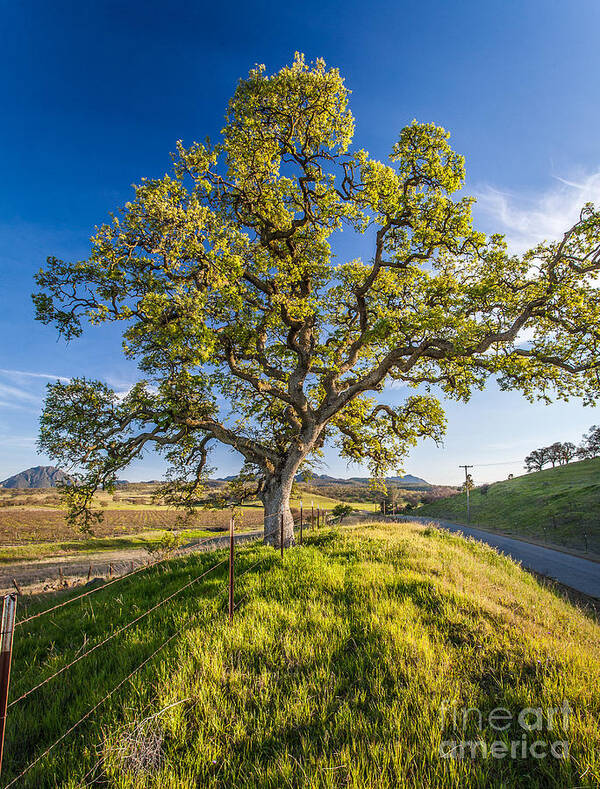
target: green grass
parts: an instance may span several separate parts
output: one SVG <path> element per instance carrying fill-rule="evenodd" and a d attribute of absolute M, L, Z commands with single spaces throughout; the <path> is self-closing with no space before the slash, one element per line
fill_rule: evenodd
<path fill-rule="evenodd" d="M 600 459 L 592 459 L 545 470 L 492 484 L 484 496 L 479 488 L 471 491 L 471 524 L 548 542 L 580 551 L 585 551 L 585 533 L 590 553 L 600 554 Z M 466 523 L 466 504 L 464 493 L 426 505 L 418 509 L 418 515 L 446 518 L 461 523 Z"/>
<path fill-rule="evenodd" d="M 132 535 L 91 538 L 85 539 L 35 543 L 0 548 L 0 565 L 44 559 L 106 551 L 140 549 L 146 548 L 157 542 L 166 534 L 172 533 L 171 531 L 154 529 L 146 532 L 142 532 Z M 208 531 L 204 529 L 190 529 L 185 531 L 185 541 L 212 536 L 216 537 L 224 532 Z"/>
<path fill-rule="evenodd" d="M 226 621 L 226 566 L 208 577 L 9 711 L 3 778 L 5 782 L 79 718 L 180 626 L 185 631 L 36 767 L 21 785 L 39 788 L 96 786 L 189 789 L 199 787 L 420 787 L 593 787 L 600 783 L 600 628 L 596 621 L 487 546 L 445 532 L 413 524 L 374 524 L 311 535 L 304 547 L 286 551 L 283 564 L 274 550 L 256 544 L 238 553 L 238 573 L 262 556 L 262 568 L 239 578 L 238 597 L 248 594 L 230 627 Z M 145 572 L 16 630 L 11 699 L 210 566 L 222 552 L 191 556 Z M 471 714 L 465 733 L 454 734 L 449 716 L 442 723 L 441 706 L 477 707 L 486 715 L 499 705 L 516 714 L 525 707 L 558 708 L 566 698 L 574 711 L 566 729 L 558 718 L 555 731 L 524 731 L 516 722 L 504 733 L 478 727 Z M 571 759 L 444 759 L 439 756 L 440 743 L 449 739 L 518 740 L 526 733 L 526 742 L 568 740 Z M 132 754 L 160 753 L 162 765 L 147 772 L 133 768 Z M 51 605 L 47 599 L 31 601 L 30 610 Z"/>

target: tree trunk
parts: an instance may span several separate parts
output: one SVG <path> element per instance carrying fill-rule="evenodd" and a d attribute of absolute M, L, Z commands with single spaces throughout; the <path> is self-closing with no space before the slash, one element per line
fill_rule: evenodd
<path fill-rule="evenodd" d="M 293 483 L 293 474 L 274 476 L 266 480 L 261 496 L 264 507 L 264 542 L 277 548 L 281 547 L 281 513 L 283 512 L 284 523 L 283 534 L 284 549 L 295 544 L 294 535 L 294 524 L 289 502 Z"/>

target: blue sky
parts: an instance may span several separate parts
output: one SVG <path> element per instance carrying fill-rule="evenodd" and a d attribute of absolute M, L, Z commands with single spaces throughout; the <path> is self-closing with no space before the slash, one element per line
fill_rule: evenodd
<path fill-rule="evenodd" d="M 346 79 L 357 124 L 355 142 L 380 159 L 386 157 L 401 128 L 412 120 L 434 121 L 451 131 L 453 147 L 467 157 L 467 191 L 479 199 L 474 213 L 481 230 L 505 232 L 515 251 L 567 229 L 585 200 L 600 202 L 600 49 L 597 44 L 600 10 L 597 0 L 519 0 L 388 2 L 231 2 L 210 5 L 198 2 L 55 2 L 33 0 L 4 5 L 0 44 L 2 94 L 0 220 L 1 349 L 0 354 L 0 478 L 48 460 L 36 454 L 35 441 L 45 382 L 57 376 L 98 376 L 124 391 L 135 379 L 135 371 L 120 355 L 118 334 L 111 328 L 94 329 L 68 346 L 57 340 L 54 329 L 34 323 L 30 297 L 33 275 L 49 254 L 72 260 L 85 256 L 93 228 L 130 197 L 131 183 L 167 172 L 177 139 L 188 143 L 219 134 L 227 101 L 237 81 L 256 63 L 264 63 L 271 72 L 290 62 L 296 49 L 340 68 Z M 558 440 L 576 440 L 600 416 L 577 402 L 552 406 L 532 405 L 516 394 L 499 393 L 493 384 L 465 405 L 447 404 L 448 430 L 444 448 L 425 442 L 403 464 L 406 470 L 435 482 L 454 483 L 460 480 L 459 463 L 475 463 L 475 481 L 489 481 L 522 471 L 522 458 L 531 448 Z M 150 456 L 123 475 L 131 480 L 161 477 L 162 462 Z M 239 459 L 223 448 L 213 459 L 222 475 L 239 468 Z M 323 470 L 336 475 L 357 474 L 330 451 Z M 389 401 L 401 402 L 403 390 L 389 390 Z"/>

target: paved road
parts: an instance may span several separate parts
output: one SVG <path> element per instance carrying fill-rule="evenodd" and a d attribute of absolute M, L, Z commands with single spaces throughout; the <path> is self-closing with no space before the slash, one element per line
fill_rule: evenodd
<path fill-rule="evenodd" d="M 454 532 L 461 532 L 496 548 L 501 552 L 522 563 L 523 566 L 543 575 L 554 579 L 587 595 L 600 599 L 600 563 L 592 561 L 548 548 L 528 543 L 520 540 L 493 534 L 485 531 L 457 524 L 447 520 L 410 516 L 405 516 L 402 520 L 432 523 Z"/>

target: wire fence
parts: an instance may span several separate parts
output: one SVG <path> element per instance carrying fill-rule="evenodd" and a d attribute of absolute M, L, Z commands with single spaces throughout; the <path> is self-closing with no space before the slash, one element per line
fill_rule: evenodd
<path fill-rule="evenodd" d="M 16 628 L 55 612 L 73 603 L 105 590 L 117 583 L 165 562 L 174 556 L 166 556 L 107 582 L 22 619 L 15 621 L 17 594 L 5 595 L 0 638 L 0 772 L 2 765 L 5 727 L 9 710 L 46 686 L 116 638 L 208 576 L 228 564 L 229 568 L 228 596 L 230 621 L 237 610 L 248 597 L 248 592 L 235 601 L 235 574 L 236 558 L 234 524 L 233 517 L 230 522 L 229 543 L 229 556 L 218 561 L 171 592 L 55 671 L 8 702 L 13 636 Z M 8 789 L 23 779 L 130 680 L 180 635 L 194 624 L 205 610 L 200 608 L 182 626 L 178 628 L 89 709 L 38 755 L 21 769 L 3 788 Z M 279 548 L 283 559 L 284 548 L 292 547 L 292 539 L 286 540 L 284 517 L 282 511 L 264 516 L 265 528 L 262 537 L 267 541 L 274 537 L 274 546 Z M 303 529 L 307 527 L 318 528 L 318 524 L 327 520 L 327 513 L 319 508 L 311 508 L 311 514 L 305 522 L 301 505 L 300 512 L 300 545 L 303 540 Z M 237 574 L 237 581 L 257 569 L 269 556 L 264 555 Z M 215 594 L 202 598 L 206 600 L 215 597 L 224 590 L 218 585 Z M 21 638 L 34 638 L 36 634 L 19 631 Z M 199 542 L 196 546 L 216 540 L 211 537 Z M 246 549 L 236 552 L 243 554 Z"/>

